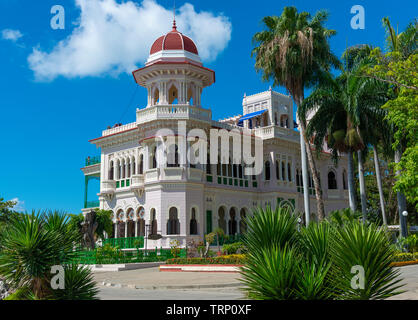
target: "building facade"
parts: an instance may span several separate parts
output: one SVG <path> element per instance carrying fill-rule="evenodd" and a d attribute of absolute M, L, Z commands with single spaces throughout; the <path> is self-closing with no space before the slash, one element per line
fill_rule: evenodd
<path fill-rule="evenodd" d="M 147 89 L 147 106 L 136 109 L 136 121 L 125 125 L 116 125 L 103 131 L 101 136 L 89 141 L 101 149 L 101 158 L 89 159 L 82 170 L 86 178 L 86 189 L 90 178 L 100 179 L 99 202 L 87 202 L 86 196 L 84 212 L 96 207 L 113 211 L 114 231 L 112 237 L 133 237 L 159 233 L 163 238 L 149 241 L 149 247 L 169 247 L 171 240 L 178 240 L 183 247 L 191 237 L 201 241 L 204 236 L 220 226 L 229 236 L 245 232 L 244 218 L 252 213 L 252 209 L 257 206 L 288 207 L 294 212 L 303 211 L 303 195 L 299 131 L 294 130 L 293 105 L 291 97 L 271 90 L 243 97 L 243 114 L 217 121 L 212 119 L 211 109 L 203 107 L 201 96 L 203 90 L 215 82 L 215 72 L 203 66 L 193 40 L 178 32 L 174 22 L 172 31 L 157 39 L 151 47 L 150 55 L 144 67 L 132 73 L 137 84 Z M 220 150 L 222 143 L 215 149 L 220 151 L 216 162 L 211 161 L 209 136 L 214 129 L 234 132 L 243 139 L 245 135 L 262 142 L 262 169 L 259 174 L 247 175 L 245 170 L 247 166 L 241 158 L 242 149 L 238 157 L 231 144 L 226 155 Z M 347 179 L 347 159 L 342 157 L 338 167 L 334 165 L 328 152 L 324 150 L 317 164 L 324 196 L 326 212 L 348 206 Z M 173 161 L 168 163 L 160 161 L 162 156 L 159 147 L 165 143 L 170 136 L 176 142 L 165 149 L 165 155 Z M 206 141 L 207 151 L 204 156 L 193 148 L 193 141 Z M 311 211 L 316 212 L 316 204 L 312 179 L 310 179 Z M 193 157 L 208 160 L 197 164 L 191 161 Z M 184 137 L 184 145 L 180 145 L 180 137 Z M 205 138 L 197 134 L 204 131 Z M 188 139 L 195 135 L 200 139 Z"/>

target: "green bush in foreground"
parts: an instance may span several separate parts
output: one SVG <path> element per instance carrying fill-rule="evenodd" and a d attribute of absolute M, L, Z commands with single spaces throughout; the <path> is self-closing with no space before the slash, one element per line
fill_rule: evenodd
<path fill-rule="evenodd" d="M 221 256 L 212 258 L 180 258 L 168 259 L 165 264 L 199 264 L 203 265 L 208 264 L 227 264 L 240 265 L 244 264 L 245 260 L 246 259 L 244 255 L 238 255 Z"/>
<path fill-rule="evenodd" d="M 311 223 L 307 228 L 303 227 L 299 232 L 295 231 L 293 235 L 289 234 L 294 224 L 294 218 L 285 209 L 267 210 L 258 209 L 248 221 L 248 231 L 243 240 L 248 249 L 244 266 L 241 268 L 242 279 L 250 298 L 259 299 L 307 299 L 311 300 L 318 299 L 384 299 L 400 293 L 400 287 L 399 270 L 392 268 L 391 264 L 396 254 L 396 248 L 391 244 L 385 229 L 380 228 L 372 223 L 365 224 L 355 219 L 348 219 L 342 223 L 325 221 L 318 223 Z M 270 245 L 262 240 L 272 234 L 272 230 L 283 230 L 285 236 L 277 236 Z M 353 285 L 351 280 L 360 273 L 352 269 L 357 266 L 363 267 L 364 273 L 364 283 L 360 280 Z"/>

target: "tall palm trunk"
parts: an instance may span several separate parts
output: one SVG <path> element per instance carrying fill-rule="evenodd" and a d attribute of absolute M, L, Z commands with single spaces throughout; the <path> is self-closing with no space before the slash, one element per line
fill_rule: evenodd
<path fill-rule="evenodd" d="M 311 171 L 315 189 L 315 193 L 317 202 L 317 212 L 318 220 L 320 221 L 324 220 L 325 216 L 324 208 L 324 204 L 322 196 L 322 190 L 320 184 L 312 151 L 310 144 L 307 138 L 305 133 L 306 131 L 305 123 L 302 121 L 300 121 L 301 129 L 301 133 L 304 139 L 306 147 L 306 151 L 309 164 Z M 304 188 L 305 190 L 305 185 Z"/>
<path fill-rule="evenodd" d="M 406 217 L 404 217 L 402 213 L 407 210 L 406 209 L 406 200 L 405 195 L 401 192 L 397 191 L 398 212 L 399 216 L 400 232 L 401 237 L 407 237 L 408 232 L 407 228 L 407 224 Z M 395 152 L 395 163 L 399 163 L 401 159 L 402 155 L 402 151 L 399 145 Z M 399 177 L 401 173 L 398 169 L 396 172 L 396 176 Z"/>
<path fill-rule="evenodd" d="M 385 204 L 383 190 L 382 186 L 380 170 L 378 152 L 376 145 L 373 145 L 374 161 L 376 177 L 379 195 L 380 205 L 382 214 L 383 224 L 387 226 L 387 221 L 385 209 Z"/>
<path fill-rule="evenodd" d="M 364 166 L 362 158 L 361 150 L 357 150 L 358 158 L 358 163 L 359 179 L 360 191 L 361 205 L 363 217 L 363 222 L 365 222 L 367 218 L 367 212 L 366 195 L 366 191 L 364 177 Z"/>
<path fill-rule="evenodd" d="M 349 201 L 349 205 L 351 210 L 354 211 L 356 210 L 356 201 L 354 185 L 354 173 L 353 156 L 353 152 L 349 150 L 348 155 L 348 181 Z"/>
<path fill-rule="evenodd" d="M 306 226 L 308 226 L 310 222 L 310 208 L 309 187 L 309 179 L 307 163 L 306 146 L 304 142 L 303 136 L 301 131 L 300 135 L 301 157 L 302 177 L 302 181 L 304 196 L 304 204 L 305 216 Z M 298 120 L 299 124 L 301 121 L 299 118 Z"/>

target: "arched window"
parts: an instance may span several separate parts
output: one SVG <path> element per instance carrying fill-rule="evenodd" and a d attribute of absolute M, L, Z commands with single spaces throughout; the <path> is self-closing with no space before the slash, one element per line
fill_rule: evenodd
<path fill-rule="evenodd" d="M 126 161 L 126 176 L 128 179 L 131 175 L 131 163 L 129 157 Z"/>
<path fill-rule="evenodd" d="M 342 177 L 343 183 L 343 189 L 346 190 L 347 190 L 347 175 L 345 170 L 344 169 Z"/>
<path fill-rule="evenodd" d="M 117 179 L 120 180 L 122 176 L 122 168 L 121 161 L 119 160 L 117 160 Z"/>
<path fill-rule="evenodd" d="M 157 226 L 156 211 L 154 208 L 152 208 L 150 213 L 151 223 L 151 234 L 157 234 Z"/>
<path fill-rule="evenodd" d="M 179 165 L 179 157 L 178 146 L 175 144 L 173 144 L 169 146 L 169 150 L 168 161 L 167 167 L 178 167 Z"/>
<path fill-rule="evenodd" d="M 288 116 L 286 115 L 282 115 L 280 119 L 280 126 L 283 127 L 287 128 L 289 127 L 288 122 Z"/>
<path fill-rule="evenodd" d="M 157 154 L 156 156 L 157 151 L 157 147 L 154 147 L 152 154 L 152 167 L 153 169 L 157 168 L 157 158 L 156 160 Z"/>
<path fill-rule="evenodd" d="M 156 89 L 154 92 L 154 105 L 157 105 L 159 101 L 159 89 Z"/>
<path fill-rule="evenodd" d="M 229 158 L 228 171 L 228 176 L 231 177 L 232 177 L 232 163 L 231 158 Z"/>
<path fill-rule="evenodd" d="M 276 179 L 279 180 L 280 180 L 280 168 L 279 163 L 276 159 L 275 163 Z"/>
<path fill-rule="evenodd" d="M 180 224 L 178 218 L 178 211 L 176 207 L 171 207 L 169 210 L 169 218 L 167 224 L 167 234 L 169 235 L 173 235 L 180 234 Z"/>
<path fill-rule="evenodd" d="M 236 178 L 238 177 L 238 166 L 237 164 L 233 164 L 233 177 Z"/>
<path fill-rule="evenodd" d="M 206 172 L 207 174 L 211 174 L 212 172 L 210 160 L 210 155 L 211 154 L 207 153 L 207 159 L 206 168 Z"/>
<path fill-rule="evenodd" d="M 246 218 L 246 212 L 244 208 L 243 207 L 240 211 L 240 231 L 239 229 L 240 234 L 242 234 L 246 233 L 247 229 Z"/>
<path fill-rule="evenodd" d="M 300 170 L 298 168 L 296 171 L 296 182 L 297 186 L 302 186 L 302 179 L 300 174 Z"/>
<path fill-rule="evenodd" d="M 189 103 L 189 105 L 193 105 L 193 91 L 190 85 L 187 92 L 187 100 Z"/>
<path fill-rule="evenodd" d="M 285 180 L 285 169 L 286 171 L 285 167 L 285 163 L 286 162 L 282 161 L 281 164 L 282 180 Z"/>
<path fill-rule="evenodd" d="M 235 235 L 237 232 L 237 228 L 236 213 L 235 208 L 231 208 L 229 213 L 230 217 L 230 219 L 228 222 L 228 234 L 231 235 Z"/>
<path fill-rule="evenodd" d="M 177 104 L 178 100 L 178 91 L 175 85 L 173 84 L 172 84 L 169 90 L 169 104 Z"/>
<path fill-rule="evenodd" d="M 288 181 L 292 181 L 292 177 L 291 164 L 289 163 L 287 164 L 288 168 Z"/>
<path fill-rule="evenodd" d="M 135 237 L 135 224 L 133 220 L 134 215 L 134 211 L 131 207 L 127 212 L 127 237 Z"/>
<path fill-rule="evenodd" d="M 134 156 L 132 159 L 132 174 L 135 175 L 136 173 L 136 159 Z"/>
<path fill-rule="evenodd" d="M 239 178 L 242 179 L 243 177 L 243 168 L 242 164 L 239 164 L 238 168 L 239 172 Z"/>
<path fill-rule="evenodd" d="M 139 174 L 143 174 L 144 172 L 144 167 L 143 154 L 140 155 L 139 166 Z"/>
<path fill-rule="evenodd" d="M 225 211 L 224 207 L 220 207 L 218 210 L 218 227 L 221 228 L 226 234 L 226 226 L 225 215 Z"/>
<path fill-rule="evenodd" d="M 117 216 L 117 238 L 125 237 L 125 228 L 124 213 L 122 209 L 120 209 L 117 213 L 116 218 Z"/>
<path fill-rule="evenodd" d="M 265 163 L 265 169 L 264 167 L 265 173 L 265 179 L 266 181 L 270 180 L 270 174 L 271 176 L 270 167 L 270 163 L 271 162 L 267 161 Z"/>
<path fill-rule="evenodd" d="M 196 213 L 196 209 L 194 208 L 192 208 L 191 211 L 190 228 L 190 235 L 194 235 L 198 234 L 197 225 Z"/>
<path fill-rule="evenodd" d="M 328 189 L 337 189 L 337 183 L 335 173 L 332 171 L 331 170 L 328 174 Z"/>
<path fill-rule="evenodd" d="M 137 228 L 138 228 L 137 232 L 138 236 L 145 236 L 145 221 L 144 217 L 145 215 L 145 211 L 143 207 L 140 207 L 137 212 Z"/>
<path fill-rule="evenodd" d="M 114 162 L 112 161 L 110 161 L 109 175 L 108 178 L 110 180 L 114 180 Z"/>

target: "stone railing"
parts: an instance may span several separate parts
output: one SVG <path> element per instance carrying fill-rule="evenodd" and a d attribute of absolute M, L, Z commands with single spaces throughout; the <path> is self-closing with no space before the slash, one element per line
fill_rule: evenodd
<path fill-rule="evenodd" d="M 291 129 L 281 127 L 273 125 L 269 126 L 263 127 L 253 129 L 254 134 L 259 137 L 263 139 L 278 138 L 290 139 L 291 140 L 298 141 L 299 139 L 299 133 Z"/>
<path fill-rule="evenodd" d="M 178 120 L 196 119 L 198 120 L 211 121 L 211 111 L 206 109 L 201 108 L 188 105 L 157 105 L 141 109 L 137 109 L 137 124 L 145 123 L 150 121 L 157 120 L 171 119 Z"/>
<path fill-rule="evenodd" d="M 116 187 L 116 181 L 112 180 L 103 180 L 101 184 L 101 193 L 113 193 L 115 191 Z"/>
<path fill-rule="evenodd" d="M 128 124 L 120 126 L 105 130 L 102 132 L 102 136 L 106 136 L 124 131 L 136 128 L 137 126 L 136 122 L 133 122 Z"/>
<path fill-rule="evenodd" d="M 139 188 L 143 188 L 144 186 L 144 176 L 143 174 L 139 174 L 137 175 L 133 175 L 132 178 L 131 183 L 131 187 L 132 189 Z"/>

